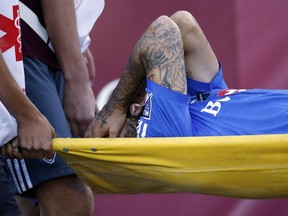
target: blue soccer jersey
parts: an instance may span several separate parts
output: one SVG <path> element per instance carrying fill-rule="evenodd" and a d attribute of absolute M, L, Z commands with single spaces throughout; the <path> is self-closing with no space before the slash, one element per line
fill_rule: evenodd
<path fill-rule="evenodd" d="M 213 89 L 223 89 L 227 88 L 226 84 L 222 77 L 222 70 L 220 65 L 218 73 L 215 76 L 211 83 L 203 83 L 194 81 L 190 79 L 187 80 L 188 88 L 188 95 L 182 94 L 163 87 L 147 79 L 147 84 L 146 89 L 147 95 L 147 99 L 143 113 L 142 117 L 140 118 L 137 130 L 138 137 L 175 137 L 192 136 L 193 132 L 191 122 L 191 116 L 189 110 L 189 104 L 191 100 L 191 95 L 195 95 L 201 92 L 211 91 Z"/>
<path fill-rule="evenodd" d="M 212 90 L 209 97 L 204 101 L 193 101 L 189 106 L 193 136 L 242 135 L 271 134 L 279 134 L 288 133 L 288 90 L 238 90 L 231 89 L 229 90 Z"/>
<path fill-rule="evenodd" d="M 146 89 L 148 97 L 143 114 L 139 121 L 139 124 L 137 129 L 138 137 L 170 137 L 193 136 L 210 136 L 233 135 L 279 134 L 288 133 L 288 90 L 262 90 L 228 89 L 222 75 L 221 67 L 211 83 L 204 83 L 189 79 L 187 80 L 188 88 L 188 96 L 163 87 L 147 79 L 147 85 Z"/>
<path fill-rule="evenodd" d="M 147 79 L 147 88 L 146 86 L 147 97 L 143 113 L 138 123 L 137 131 L 138 137 L 171 137 L 192 136 L 191 124 L 190 115 L 188 107 L 190 99 L 190 96 L 179 93 L 163 87 Z"/>

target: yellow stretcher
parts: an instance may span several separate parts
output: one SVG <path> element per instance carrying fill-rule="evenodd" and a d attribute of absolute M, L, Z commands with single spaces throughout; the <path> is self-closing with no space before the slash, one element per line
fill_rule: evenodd
<path fill-rule="evenodd" d="M 184 192 L 252 199 L 283 198 L 288 198 L 288 135 L 257 135 L 253 136 L 198 137 L 164 138 L 56 138 L 53 142 L 53 147 L 71 166 L 78 175 L 97 193 L 115 193 L 119 194 L 140 193 L 171 193 Z"/>

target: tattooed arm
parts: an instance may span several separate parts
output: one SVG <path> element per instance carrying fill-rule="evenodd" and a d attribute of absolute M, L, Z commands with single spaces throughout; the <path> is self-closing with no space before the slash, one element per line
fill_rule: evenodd
<path fill-rule="evenodd" d="M 126 115 L 130 105 L 134 100 L 138 89 L 145 80 L 145 72 L 140 62 L 139 58 L 133 52 L 126 67 L 125 71 L 106 105 L 96 115 L 94 120 L 86 133 L 85 137 L 116 137 L 118 136 L 126 121 Z"/>
<path fill-rule="evenodd" d="M 96 117 L 86 133 L 86 136 L 91 137 L 118 137 L 126 121 L 127 117 L 126 115 L 130 105 L 134 102 L 137 91 L 141 85 L 147 78 L 162 86 L 179 92 L 186 93 L 186 76 L 185 72 L 183 46 L 180 32 L 176 24 L 169 18 L 165 16 L 161 16 L 151 24 L 142 36 L 134 48 L 125 71 L 107 103 L 100 112 L 97 113 Z"/>

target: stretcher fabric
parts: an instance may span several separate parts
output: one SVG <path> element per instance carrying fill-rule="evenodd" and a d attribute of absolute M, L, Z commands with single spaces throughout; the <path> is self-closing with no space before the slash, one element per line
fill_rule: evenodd
<path fill-rule="evenodd" d="M 222 196 L 251 199 L 288 198 L 288 135 L 280 134 L 276 135 L 225 136 L 206 137 L 140 138 L 57 138 L 53 140 L 53 147 L 69 164 L 74 170 L 96 193 L 109 194 L 161 193 L 176 193 L 181 192 Z"/>

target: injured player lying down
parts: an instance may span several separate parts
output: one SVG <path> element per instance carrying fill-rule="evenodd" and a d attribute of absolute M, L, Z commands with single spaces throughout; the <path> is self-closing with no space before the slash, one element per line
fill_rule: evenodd
<path fill-rule="evenodd" d="M 142 137 L 167 137 L 200 136 L 240 135 L 273 134 L 284 134 L 288 132 L 288 90 L 238 89 L 228 89 L 222 75 L 222 68 L 199 25 L 193 16 L 188 11 L 179 11 L 169 17 L 162 16 L 152 22 L 135 46 L 131 54 L 125 71 L 107 103 L 97 115 L 86 133 L 86 137 L 122 137 L 133 136 Z M 145 97 L 137 97 L 145 94 Z"/>

